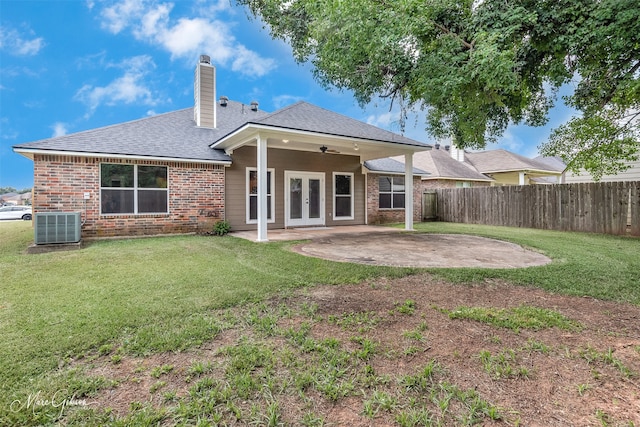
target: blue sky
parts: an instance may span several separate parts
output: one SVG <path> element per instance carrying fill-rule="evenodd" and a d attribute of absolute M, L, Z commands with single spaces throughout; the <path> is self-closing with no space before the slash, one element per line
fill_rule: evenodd
<path fill-rule="evenodd" d="M 241 102 L 259 101 L 261 110 L 272 111 L 297 101 L 303 100 L 392 131 L 399 132 L 397 113 L 389 111 L 388 104 L 382 101 L 360 109 L 350 93 L 324 89 L 313 80 L 311 67 L 294 63 L 289 45 L 271 39 L 261 22 L 249 19 L 245 10 L 230 0 L 189 1 L 139 0 L 95 1 L 70 0 L 64 1 L 0 0 L 0 187 L 30 188 L 34 182 L 32 161 L 12 152 L 12 145 L 124 122 L 152 115 L 189 107 L 193 104 L 193 70 L 200 54 L 210 55 L 217 70 L 217 93 Z M 552 110 L 548 126 L 541 128 L 511 126 L 499 143 L 490 145 L 487 149 L 504 148 L 531 157 L 537 155 L 537 146 L 547 138 L 551 128 L 567 120 L 572 112 L 561 106 Z M 421 141 L 434 142 L 425 132 L 423 116 L 408 120 L 405 135 Z"/>

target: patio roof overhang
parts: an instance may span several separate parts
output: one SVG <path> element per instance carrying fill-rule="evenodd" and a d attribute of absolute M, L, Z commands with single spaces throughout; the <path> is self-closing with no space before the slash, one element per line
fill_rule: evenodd
<path fill-rule="evenodd" d="M 326 147 L 326 153 L 356 156 L 360 157 L 360 163 L 370 160 L 408 154 L 432 149 L 430 145 L 418 143 L 410 144 L 398 141 L 383 141 L 339 135 L 335 135 L 249 123 L 233 132 L 210 146 L 211 148 L 222 149 L 230 156 L 234 150 L 244 146 L 255 146 L 259 137 L 265 139 L 269 148 L 313 152 L 320 152 L 322 147 Z"/>

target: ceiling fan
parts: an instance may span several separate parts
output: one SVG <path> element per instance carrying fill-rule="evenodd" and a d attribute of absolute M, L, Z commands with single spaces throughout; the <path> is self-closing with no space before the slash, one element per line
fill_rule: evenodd
<path fill-rule="evenodd" d="M 326 146 L 324 145 L 320 147 L 320 151 L 323 153 L 329 153 L 336 154 L 341 153 L 337 150 L 333 149 L 330 149 Z"/>

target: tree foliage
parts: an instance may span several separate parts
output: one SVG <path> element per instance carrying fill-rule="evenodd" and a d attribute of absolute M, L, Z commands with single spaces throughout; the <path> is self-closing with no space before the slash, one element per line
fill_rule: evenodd
<path fill-rule="evenodd" d="M 400 104 L 403 110 L 425 110 L 427 130 L 435 137 L 452 137 L 461 148 L 481 148 L 500 137 L 510 123 L 538 126 L 546 124 L 549 110 L 557 100 L 558 89 L 564 85 L 574 85 L 574 92 L 564 100 L 580 114 L 555 130 L 550 140 L 541 146 L 542 154 L 559 156 L 575 170 L 584 167 L 596 174 L 619 170 L 623 161 L 632 159 L 639 149 L 640 79 L 640 3 L 636 0 L 253 0 L 237 0 L 268 25 L 272 36 L 290 42 L 296 61 L 313 63 L 315 78 L 325 86 L 351 90 L 362 105 L 380 95 Z"/>

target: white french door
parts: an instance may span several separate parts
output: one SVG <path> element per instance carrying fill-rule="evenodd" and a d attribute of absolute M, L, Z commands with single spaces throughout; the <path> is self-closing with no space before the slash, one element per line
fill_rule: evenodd
<path fill-rule="evenodd" d="M 325 197 L 324 193 L 325 181 L 325 177 L 324 173 L 285 171 L 285 227 L 298 226 L 321 226 L 325 224 Z"/>

